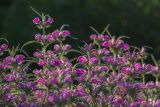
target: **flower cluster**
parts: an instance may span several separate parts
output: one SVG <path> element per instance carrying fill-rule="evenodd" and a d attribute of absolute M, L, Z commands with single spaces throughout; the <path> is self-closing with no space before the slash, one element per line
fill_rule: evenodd
<path fill-rule="evenodd" d="M 154 59 L 155 65 L 145 63 L 145 59 L 148 57 L 148 53 L 146 51 L 146 47 L 142 47 L 141 49 L 135 48 L 122 40 L 123 37 L 117 38 L 105 33 L 99 34 L 99 33 L 90 35 L 91 43 L 85 43 L 83 47 L 80 47 L 80 51 L 72 49 L 71 45 L 64 43 L 65 39 L 71 35 L 71 34 L 68 30 L 64 30 L 64 25 L 59 29 L 57 29 L 50 33 L 46 33 L 46 29 L 55 21 L 50 16 L 42 14 L 38 17 L 34 18 L 33 23 L 43 32 L 35 34 L 35 41 L 30 41 L 25 44 L 20 48 L 20 46 L 8 48 L 8 44 L 4 44 L 0 45 L 0 53 L 1 57 L 0 64 L 0 106 L 31 107 L 52 107 L 50 106 L 62 107 L 66 106 L 73 107 L 139 107 L 160 107 L 160 84 L 159 80 L 160 76 L 160 64 L 152 57 Z M 35 51 L 34 51 L 33 55 L 30 56 L 22 49 L 27 45 L 31 43 L 35 43 L 40 45 L 41 47 Z M 73 62 L 67 56 L 72 52 L 77 52 L 81 54 L 81 55 L 77 57 L 77 61 Z M 152 81 L 148 81 L 147 77 L 153 77 Z"/>

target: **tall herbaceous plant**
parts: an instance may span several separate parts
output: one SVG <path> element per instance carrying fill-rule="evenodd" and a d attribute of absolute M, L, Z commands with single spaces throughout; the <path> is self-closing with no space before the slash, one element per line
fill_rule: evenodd
<path fill-rule="evenodd" d="M 9 46 L 9 42 L 3 38 L 0 39 L 0 107 L 71 107 L 160 107 L 160 84 L 159 80 L 160 76 L 160 65 L 151 54 L 151 56 L 155 65 L 145 63 L 145 59 L 150 55 L 146 51 L 146 47 L 138 48 L 130 45 L 122 40 L 124 37 L 116 37 L 111 35 L 108 30 L 108 26 L 101 34 L 94 29 L 95 33 L 90 35 L 91 43 L 84 43 L 84 47 L 79 47 L 79 50 L 72 49 L 71 44 L 65 44 L 64 41 L 69 37 L 74 38 L 69 31 L 64 28 L 68 25 L 63 25 L 60 29 L 56 29 L 49 33 L 45 31 L 55 22 L 48 14 L 41 14 L 33 9 L 33 10 L 37 15 L 37 17 L 33 19 L 33 23 L 40 31 L 35 36 L 35 40 L 28 42 L 21 46 Z M 34 49 L 34 53 L 30 55 L 23 49 L 30 44 L 40 45 L 40 48 Z M 67 56 L 75 52 L 78 53 L 75 59 L 69 59 Z M 151 82 L 146 79 L 151 76 L 154 78 Z"/>

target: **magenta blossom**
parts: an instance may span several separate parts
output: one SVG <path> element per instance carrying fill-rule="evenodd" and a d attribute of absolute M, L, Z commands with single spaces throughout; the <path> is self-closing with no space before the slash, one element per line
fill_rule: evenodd
<path fill-rule="evenodd" d="M 4 78 L 4 80 L 8 81 L 11 82 L 9 81 L 14 81 L 15 79 L 15 75 L 9 74 L 10 75 L 6 75 Z"/>
<path fill-rule="evenodd" d="M 78 57 L 77 61 L 82 64 L 84 64 L 88 63 L 88 60 L 86 56 L 82 56 Z"/>
<path fill-rule="evenodd" d="M 55 21 L 53 19 L 49 17 L 47 20 L 48 25 L 49 24 L 51 24 Z"/>
<path fill-rule="evenodd" d="M 37 17 L 35 19 L 34 17 L 33 23 L 36 24 L 36 25 L 41 23 L 40 19 Z"/>

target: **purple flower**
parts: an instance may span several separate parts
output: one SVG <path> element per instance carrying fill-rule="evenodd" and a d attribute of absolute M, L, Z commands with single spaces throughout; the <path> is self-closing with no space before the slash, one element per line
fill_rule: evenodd
<path fill-rule="evenodd" d="M 145 70 L 144 69 L 140 63 L 135 63 L 134 66 L 135 70 L 140 72 L 141 71 Z"/>
<path fill-rule="evenodd" d="M 47 40 L 50 42 L 54 42 L 55 41 L 55 37 L 52 35 L 48 35 Z"/>
<path fill-rule="evenodd" d="M 48 98 L 48 102 L 53 103 L 55 103 L 57 99 L 57 96 L 53 93 L 51 93 Z"/>
<path fill-rule="evenodd" d="M 96 84 L 101 84 L 101 80 L 99 80 L 95 75 L 93 78 L 92 76 L 91 83 Z"/>
<path fill-rule="evenodd" d="M 25 62 L 25 56 L 23 55 L 17 55 L 16 54 L 15 59 L 18 64 L 21 64 Z"/>
<path fill-rule="evenodd" d="M 9 92 L 11 88 L 10 85 L 6 85 L 2 87 L 2 90 L 5 92 Z"/>
<path fill-rule="evenodd" d="M 5 76 L 4 79 L 5 80 L 9 82 L 16 80 L 15 79 L 15 75 L 9 74 Z"/>
<path fill-rule="evenodd" d="M 122 73 L 127 73 L 132 71 L 132 68 L 130 67 L 123 67 L 121 70 Z"/>
<path fill-rule="evenodd" d="M 54 46 L 54 50 L 59 51 L 60 49 L 60 45 L 59 44 L 55 44 Z"/>
<path fill-rule="evenodd" d="M 60 96 L 63 102 L 64 101 L 65 101 L 69 99 L 72 95 L 72 93 L 70 89 L 63 89 L 61 92 Z"/>
<path fill-rule="evenodd" d="M 91 63 L 94 64 L 98 63 L 99 59 L 96 57 L 92 57 L 91 59 Z"/>
<path fill-rule="evenodd" d="M 105 56 L 109 54 L 110 53 L 108 49 L 104 48 L 100 51 L 102 52 L 98 52 L 101 54 Z"/>
<path fill-rule="evenodd" d="M 53 51 L 49 50 L 46 52 L 46 55 L 50 57 L 54 56 L 54 55 Z"/>
<path fill-rule="evenodd" d="M 104 40 L 104 35 L 98 35 L 97 39 L 100 41 L 104 41 L 105 39 Z"/>
<path fill-rule="evenodd" d="M 63 37 L 68 36 L 71 34 L 69 31 L 65 30 L 61 32 L 62 36 L 65 36 Z"/>
<path fill-rule="evenodd" d="M 130 103 L 130 107 L 139 107 L 140 106 L 140 102 L 137 101 L 136 103 L 135 101 Z"/>
<path fill-rule="evenodd" d="M 78 97 L 81 97 L 86 96 L 86 92 L 85 91 L 82 87 L 77 87 L 74 92 L 74 95 Z"/>
<path fill-rule="evenodd" d="M 55 21 L 53 19 L 49 17 L 47 20 L 48 25 L 49 24 L 51 24 Z"/>
<path fill-rule="evenodd" d="M 55 78 L 53 77 L 50 79 L 50 83 L 51 85 L 59 83 L 57 82 L 59 81 Z"/>
<path fill-rule="evenodd" d="M 103 44 L 103 46 L 107 48 L 111 46 L 110 45 L 109 41 L 105 41 Z"/>
<path fill-rule="evenodd" d="M 40 77 L 37 81 L 37 83 L 41 84 L 45 84 L 46 83 L 45 79 L 41 78 Z"/>
<path fill-rule="evenodd" d="M 20 94 L 21 101 L 24 102 L 26 101 L 26 95 L 22 93 L 23 94 Z"/>
<path fill-rule="evenodd" d="M 85 50 L 91 50 L 92 48 L 92 44 L 85 44 L 84 47 Z"/>
<path fill-rule="evenodd" d="M 126 50 L 130 50 L 128 49 L 130 48 L 128 43 L 122 43 L 121 46 L 122 49 L 126 51 Z"/>
<path fill-rule="evenodd" d="M 33 54 L 35 56 L 33 57 L 40 58 L 44 55 L 40 52 L 36 52 Z"/>
<path fill-rule="evenodd" d="M 159 107 L 160 105 L 160 99 L 158 99 L 157 101 L 156 99 L 155 107 Z"/>
<path fill-rule="evenodd" d="M 9 93 L 7 93 L 3 95 L 2 98 L 4 101 L 9 101 L 11 97 L 11 94 Z"/>
<path fill-rule="evenodd" d="M 33 19 L 33 23 L 36 24 L 36 25 L 41 23 L 40 19 L 37 17 Z"/>
<path fill-rule="evenodd" d="M 77 81 L 81 83 L 84 83 L 86 78 L 87 77 L 81 76 L 79 77 L 77 77 Z"/>
<path fill-rule="evenodd" d="M 97 39 L 97 35 L 96 34 L 92 34 L 91 36 L 90 34 L 90 39 L 92 40 L 96 40 Z"/>
<path fill-rule="evenodd" d="M 21 89 L 25 89 L 26 88 L 26 84 L 24 83 L 20 83 L 16 86 Z"/>
<path fill-rule="evenodd" d="M 9 64 L 14 62 L 14 58 L 12 56 L 8 56 L 4 58 L 3 61 L 5 63 L 9 63 Z"/>
<path fill-rule="evenodd" d="M 123 99 L 119 96 L 115 96 L 113 100 L 113 102 L 114 106 L 118 106 L 122 104 L 123 103 Z"/>
<path fill-rule="evenodd" d="M 86 56 L 79 56 L 77 60 L 79 63 L 84 64 L 88 63 L 88 60 Z"/>
<path fill-rule="evenodd" d="M 2 44 L 0 47 L 3 51 L 6 51 L 8 49 L 8 45 L 6 44 Z"/>
<path fill-rule="evenodd" d="M 1 64 L 0 67 L 1 69 L 5 69 L 4 70 L 9 68 L 9 65 L 7 64 Z"/>
<path fill-rule="evenodd" d="M 155 86 L 154 82 L 150 81 L 152 82 L 147 82 L 146 84 L 146 88 L 147 88 L 151 89 L 155 87 Z"/>
<path fill-rule="evenodd" d="M 38 33 L 38 34 L 35 35 L 35 40 L 40 41 L 44 40 L 43 39 L 42 35 Z"/>
<path fill-rule="evenodd" d="M 105 62 L 108 64 L 114 64 L 115 62 L 115 60 L 113 56 L 108 56 L 105 58 Z"/>
<path fill-rule="evenodd" d="M 107 72 L 105 71 L 109 71 L 109 68 L 107 66 L 103 66 L 102 65 L 101 70 Z"/>
<path fill-rule="evenodd" d="M 31 81 L 27 83 L 27 87 L 31 89 L 37 88 L 36 87 L 36 83 L 32 81 Z"/>
<path fill-rule="evenodd" d="M 56 58 L 52 60 L 51 63 L 52 66 L 59 66 L 63 64 L 63 61 Z"/>
<path fill-rule="evenodd" d="M 45 66 L 46 65 L 46 61 L 42 60 L 41 59 L 38 63 L 39 66 Z"/>
<path fill-rule="evenodd" d="M 57 37 L 59 36 L 59 30 L 55 30 L 54 33 L 53 31 L 51 35 L 56 38 Z"/>
<path fill-rule="evenodd" d="M 134 86 L 137 90 L 140 90 L 145 88 L 145 84 L 141 83 L 135 83 Z"/>
<path fill-rule="evenodd" d="M 74 71 L 74 73 L 77 75 L 81 75 L 79 76 L 83 75 L 86 75 L 87 73 L 88 72 L 84 69 L 80 68 L 76 68 Z"/>
<path fill-rule="evenodd" d="M 37 69 L 36 69 L 32 71 L 34 72 L 33 73 L 37 75 L 40 74 L 41 71 Z"/>
<path fill-rule="evenodd" d="M 158 71 L 158 67 L 154 66 L 150 64 L 145 64 L 145 68 L 151 73 L 157 73 Z"/>
<path fill-rule="evenodd" d="M 71 45 L 67 44 L 64 46 L 63 46 L 62 50 L 65 51 L 69 50 L 70 48 L 71 50 Z"/>
<path fill-rule="evenodd" d="M 104 35 L 104 39 L 107 41 L 111 40 L 109 39 L 111 38 L 107 35 Z"/>
<path fill-rule="evenodd" d="M 70 83 L 72 82 L 72 80 L 71 76 L 67 76 L 65 79 L 65 82 Z"/>
<path fill-rule="evenodd" d="M 37 103 L 31 101 L 30 103 L 29 101 L 29 105 L 26 107 L 39 107 Z"/>

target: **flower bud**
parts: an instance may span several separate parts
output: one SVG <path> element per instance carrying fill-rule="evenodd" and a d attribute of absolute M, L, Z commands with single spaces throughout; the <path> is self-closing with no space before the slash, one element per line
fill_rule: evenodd
<path fill-rule="evenodd" d="M 45 66 L 46 65 L 46 61 L 42 60 L 38 62 L 38 65 L 41 66 Z"/>
<path fill-rule="evenodd" d="M 41 23 L 40 19 L 37 17 L 33 19 L 33 23 L 36 24 L 36 25 Z"/>
<path fill-rule="evenodd" d="M 88 63 L 88 60 L 86 56 L 79 56 L 77 60 L 79 63 L 84 64 Z"/>
<path fill-rule="evenodd" d="M 6 44 L 2 44 L 0 47 L 3 51 L 6 51 L 8 49 L 8 45 Z"/>
<path fill-rule="evenodd" d="M 55 21 L 53 19 L 49 17 L 47 20 L 48 25 L 49 24 L 51 24 Z"/>
<path fill-rule="evenodd" d="M 91 63 L 94 64 L 98 63 L 99 59 L 96 57 L 92 57 L 91 59 Z"/>
<path fill-rule="evenodd" d="M 59 44 L 55 44 L 54 46 L 54 50 L 57 51 L 61 50 L 60 49 L 60 45 Z"/>
<path fill-rule="evenodd" d="M 44 55 L 43 54 L 39 52 L 36 52 L 33 54 L 35 58 L 40 58 Z"/>
<path fill-rule="evenodd" d="M 71 33 L 69 31 L 65 30 L 61 32 L 62 36 L 64 36 L 65 37 L 70 35 Z"/>
<path fill-rule="evenodd" d="M 15 75 L 9 74 L 5 76 L 4 79 L 5 80 L 9 82 L 16 80 L 15 79 Z"/>
<path fill-rule="evenodd" d="M 105 41 L 103 44 L 103 46 L 107 48 L 111 46 L 110 45 L 109 41 Z"/>
<path fill-rule="evenodd" d="M 42 35 L 38 33 L 38 34 L 35 35 L 35 40 L 40 41 L 44 40 L 43 39 Z"/>
<path fill-rule="evenodd" d="M 92 34 L 91 36 L 90 34 L 90 39 L 92 40 L 96 40 L 97 39 L 97 35 L 96 34 Z"/>
<path fill-rule="evenodd" d="M 10 64 L 14 62 L 14 58 L 12 56 L 8 56 L 4 58 L 3 61 L 5 63 L 9 63 Z"/>
<path fill-rule="evenodd" d="M 18 64 L 21 64 L 25 62 L 25 56 L 23 55 L 17 55 L 16 54 L 15 59 Z"/>
<path fill-rule="evenodd" d="M 63 46 L 62 50 L 65 51 L 69 50 L 70 48 L 71 50 L 71 45 L 67 44 L 64 46 Z"/>
<path fill-rule="evenodd" d="M 65 79 L 65 82 L 70 83 L 72 82 L 72 78 L 69 76 L 68 75 Z"/>

